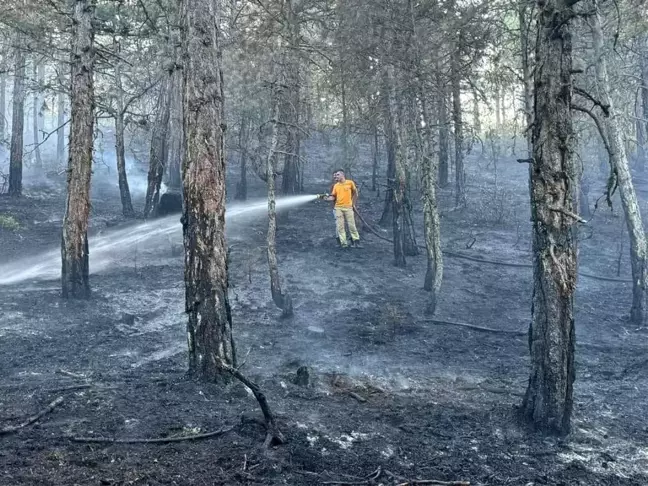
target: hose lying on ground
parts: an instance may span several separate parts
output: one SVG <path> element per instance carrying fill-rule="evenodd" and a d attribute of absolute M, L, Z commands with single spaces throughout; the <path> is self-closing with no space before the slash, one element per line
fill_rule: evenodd
<path fill-rule="evenodd" d="M 443 254 L 450 257 L 467 260 L 475 262 L 509 267 L 518 268 L 532 268 L 532 264 L 517 263 L 513 263 L 493 260 L 489 260 L 462 254 L 445 250 L 443 250 Z M 626 283 L 632 283 L 632 279 L 626 279 L 598 276 L 582 272 L 577 272 L 580 276 L 600 281 Z M 370 232 L 382 240 L 393 244 L 394 241 L 378 233 L 377 230 L 364 219 L 356 207 L 354 205 L 354 212 L 359 218 Z M 423 250 L 427 248 L 423 245 L 416 245 Z"/>

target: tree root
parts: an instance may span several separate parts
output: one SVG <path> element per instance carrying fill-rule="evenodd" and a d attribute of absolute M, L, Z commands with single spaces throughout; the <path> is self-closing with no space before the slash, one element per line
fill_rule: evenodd
<path fill-rule="evenodd" d="M 119 439 L 100 437 L 88 437 L 68 436 L 66 438 L 74 442 L 89 443 L 105 443 L 128 444 L 145 444 L 168 443 L 187 441 L 197 440 L 209 438 L 222 435 L 232 430 L 235 427 L 226 427 L 212 432 L 183 436 L 160 438 L 153 438 L 149 439 L 143 438 L 123 439 Z"/>
<path fill-rule="evenodd" d="M 17 432 L 21 429 L 26 427 L 36 422 L 45 415 L 52 411 L 64 401 L 63 397 L 58 397 L 53 401 L 45 408 L 36 414 L 30 417 L 26 420 L 20 424 L 15 426 L 8 426 L 0 430 L 0 435 L 6 435 Z"/>
<path fill-rule="evenodd" d="M 225 363 L 214 355 L 212 357 L 219 368 L 228 373 L 240 381 L 251 390 L 259 404 L 264 417 L 267 434 L 262 447 L 267 448 L 274 444 L 284 444 L 286 439 L 278 428 L 266 398 L 258 385 L 246 377 L 237 369 Z"/>
<path fill-rule="evenodd" d="M 450 257 L 472 261 L 478 263 L 482 263 L 514 268 L 532 268 L 532 264 L 520 263 L 515 263 L 493 260 L 484 259 L 450 251 L 443 250 L 443 254 Z M 601 281 L 625 283 L 632 283 L 632 279 L 625 279 L 599 276 L 579 271 L 578 274 L 579 276 Z M 370 225 L 369 225 L 355 207 L 355 213 L 369 230 L 373 234 L 382 240 L 393 244 L 392 240 L 380 234 Z M 424 245 L 418 245 L 420 248 L 425 249 Z"/>

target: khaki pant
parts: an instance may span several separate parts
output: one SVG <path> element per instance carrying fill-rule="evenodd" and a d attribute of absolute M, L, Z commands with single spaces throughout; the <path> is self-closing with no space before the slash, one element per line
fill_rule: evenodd
<path fill-rule="evenodd" d="M 341 246 L 347 246 L 347 238 L 345 226 L 345 221 L 348 226 L 352 241 L 358 241 L 360 237 L 355 224 L 353 208 L 347 207 L 336 207 L 335 210 L 336 222 L 337 230 Z"/>

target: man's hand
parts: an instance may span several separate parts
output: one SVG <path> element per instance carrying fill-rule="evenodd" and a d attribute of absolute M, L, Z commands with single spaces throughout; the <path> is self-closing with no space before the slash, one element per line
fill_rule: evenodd
<path fill-rule="evenodd" d="M 335 197 L 333 196 L 326 196 L 328 197 L 324 197 L 325 202 L 326 201 L 330 201 L 329 202 L 335 201 Z"/>

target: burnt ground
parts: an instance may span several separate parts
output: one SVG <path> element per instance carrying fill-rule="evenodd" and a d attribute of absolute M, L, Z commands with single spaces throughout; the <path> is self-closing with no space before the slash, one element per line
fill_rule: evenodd
<path fill-rule="evenodd" d="M 431 322 L 423 315 L 427 296 L 422 287 L 426 256 L 409 257 L 407 269 L 393 268 L 390 245 L 364 230 L 365 249 L 342 252 L 333 244 L 333 218 L 328 204 L 311 202 L 282 215 L 278 238 L 282 278 L 295 303 L 295 318 L 283 320 L 271 301 L 263 251 L 265 225 L 263 214 L 229 222 L 233 316 L 239 359 L 246 362 L 242 370 L 262 386 L 289 442 L 262 452 L 263 427 L 243 417 L 259 416 L 256 400 L 241 386 L 198 383 L 187 379 L 182 259 L 177 253 L 178 234 L 118 249 L 113 263 L 92 277 L 93 298 L 86 302 L 62 301 L 56 281 L 32 280 L 0 287 L 0 427 L 20 423 L 59 396 L 65 401 L 35 423 L 0 439 L 0 485 L 162 485 L 260 484 L 315 485 L 333 481 L 360 482 L 378 468 L 408 479 L 466 480 L 473 485 L 648 485 L 648 432 L 645 403 L 648 390 L 645 365 L 647 332 L 628 323 L 631 284 L 581 277 L 577 297 L 577 380 L 572 434 L 565 439 L 543 438 L 518 422 L 516 411 L 525 389 L 529 364 L 526 337 L 509 331 L 526 331 L 530 316 L 531 270 L 447 256 L 437 319 L 486 327 L 505 332 L 490 332 Z M 495 168 L 487 156 L 470 156 L 467 209 L 452 210 L 452 189 L 443 189 L 443 249 L 476 258 L 515 263 L 529 263 L 529 231 L 526 168 L 506 158 Z M 18 230 L 0 229 L 1 264 L 57 248 L 65 196 L 55 189 L 32 187 L 21 201 L 0 197 L 0 213 L 14 215 L 23 226 Z M 621 280 L 629 278 L 628 245 L 619 212 L 600 208 L 581 233 L 580 262 L 582 272 Z M 92 232 L 106 234 L 126 224 L 119 216 L 119 198 L 108 190 L 94 191 Z M 69 437 L 158 438 L 212 431 L 231 426 L 232 430 L 210 439 L 160 444 L 76 443 Z M 311 156 L 312 172 L 312 193 L 326 190 L 328 163 L 323 155 Z M 368 221 L 377 221 L 382 201 L 364 187 L 361 210 Z M 310 366 L 313 384 L 305 388 L 292 383 L 298 366 Z M 376 484 L 405 483 L 383 472 Z"/>

